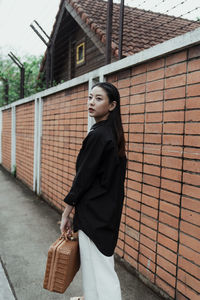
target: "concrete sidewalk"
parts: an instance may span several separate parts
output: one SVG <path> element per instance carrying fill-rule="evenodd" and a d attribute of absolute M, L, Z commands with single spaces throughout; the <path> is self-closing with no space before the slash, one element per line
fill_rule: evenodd
<path fill-rule="evenodd" d="M 48 248 L 60 235 L 59 226 L 57 223 L 60 219 L 60 215 L 46 203 L 40 199 L 32 192 L 20 182 L 10 175 L 0 165 L 0 255 L 1 259 L 0 268 L 0 300 L 36 300 L 57 300 L 61 299 L 70 300 L 70 297 L 78 296 L 82 296 L 82 287 L 81 268 L 72 283 L 64 294 L 58 294 L 49 292 L 42 287 L 46 263 Z M 161 300 L 162 298 L 158 296 L 133 275 L 128 272 L 120 263 L 116 262 L 115 267 L 120 280 L 122 291 L 123 300 Z"/>

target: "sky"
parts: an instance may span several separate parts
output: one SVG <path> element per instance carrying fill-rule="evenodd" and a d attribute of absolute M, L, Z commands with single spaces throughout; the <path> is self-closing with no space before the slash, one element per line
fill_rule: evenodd
<path fill-rule="evenodd" d="M 51 33 L 60 2 L 60 0 L 0 0 L 0 53 L 6 55 L 11 51 L 17 56 L 22 57 L 26 55 L 26 54 L 39 56 L 44 54 L 46 47 L 33 30 L 31 29 L 30 24 L 35 20 L 41 25 L 48 35 Z M 200 18 L 200 0 L 185 0 L 183 5 L 178 5 L 184 1 L 182 0 L 125 0 L 125 4 L 131 6 L 135 6 L 142 9 L 165 13 L 178 16 L 182 15 L 186 18 L 197 20 L 196 19 L 198 15 Z M 184 15 L 191 10 L 194 10 L 190 14 Z M 114 0 L 114 2 L 122 2 L 119 0 Z"/>

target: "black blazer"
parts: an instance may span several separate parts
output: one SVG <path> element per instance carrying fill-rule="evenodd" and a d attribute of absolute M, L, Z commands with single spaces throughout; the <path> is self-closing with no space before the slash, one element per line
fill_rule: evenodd
<path fill-rule="evenodd" d="M 117 242 L 124 197 L 124 184 L 127 160 L 126 156 L 122 158 L 118 156 L 116 139 L 111 126 L 108 120 L 103 120 L 93 125 L 85 139 L 83 140 L 82 147 L 77 157 L 76 166 L 76 174 L 70 192 L 63 200 L 70 205 L 75 206 L 75 212 L 73 222 L 73 227 L 75 233 L 80 229 L 94 242 L 97 247 L 104 255 L 109 256 L 113 255 Z"/>

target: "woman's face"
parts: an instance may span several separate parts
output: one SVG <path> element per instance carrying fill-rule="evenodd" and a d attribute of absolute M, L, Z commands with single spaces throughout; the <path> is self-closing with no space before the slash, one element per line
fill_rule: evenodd
<path fill-rule="evenodd" d="M 92 117 L 94 117 L 96 122 L 103 121 L 101 120 L 105 120 L 108 118 L 110 111 L 111 111 L 115 108 L 116 104 L 116 100 L 111 103 L 109 103 L 109 99 L 105 91 L 105 90 L 100 87 L 96 86 L 91 91 L 89 95 L 88 102 L 88 107 L 89 115 Z"/>

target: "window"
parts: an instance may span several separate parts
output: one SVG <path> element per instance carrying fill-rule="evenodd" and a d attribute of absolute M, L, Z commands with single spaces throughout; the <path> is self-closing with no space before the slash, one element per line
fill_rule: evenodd
<path fill-rule="evenodd" d="M 85 42 L 78 44 L 76 48 L 76 65 L 79 65 L 84 63 L 85 61 Z"/>

